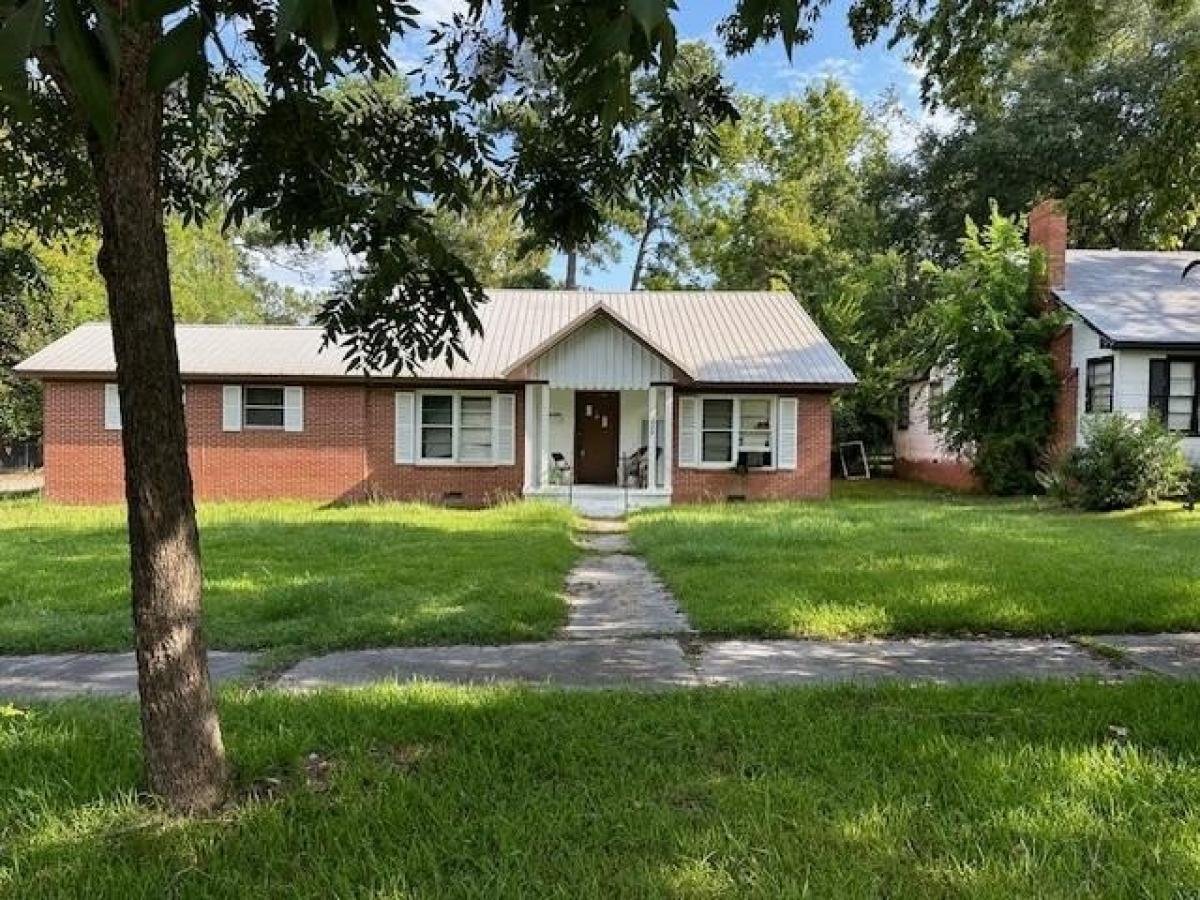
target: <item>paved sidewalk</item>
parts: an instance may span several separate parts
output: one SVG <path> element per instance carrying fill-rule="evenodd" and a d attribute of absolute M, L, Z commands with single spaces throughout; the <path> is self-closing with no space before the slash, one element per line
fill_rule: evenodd
<path fill-rule="evenodd" d="M 706 642 L 666 637 L 626 639 L 566 640 L 498 646 L 411 647 L 339 652 L 303 660 L 280 675 L 276 686 L 289 691 L 334 686 L 358 686 L 379 682 L 425 680 L 462 684 L 504 682 L 563 687 L 656 689 L 739 684 L 771 684 L 801 686 L 889 681 L 916 684 L 946 684 L 1058 679 L 1118 680 L 1149 675 L 1200 679 L 1200 633 L 1159 635 L 1113 635 L 1077 641 L 1029 638 L 973 640 L 928 638 L 882 641 L 733 640 Z M 137 690 L 132 654 L 70 654 L 0 658 L 0 698 L 43 700 L 79 695 L 131 695 Z M 209 666 L 218 681 L 246 675 L 256 654 L 212 651 Z M 1098 653 L 1092 647 L 1099 644 L 1110 650 Z"/>
<path fill-rule="evenodd" d="M 0 657 L 0 698 L 50 700 L 82 695 L 119 696 L 137 694 L 136 662 L 133 653 L 73 653 L 67 654 Z M 253 653 L 210 651 L 208 655 L 210 674 L 217 682 L 245 676 L 257 655 Z"/>
<path fill-rule="evenodd" d="M 672 595 L 641 559 L 633 553 L 623 522 L 584 520 L 577 541 L 588 552 L 567 575 L 566 596 L 568 607 L 568 623 L 563 630 L 564 638 L 575 639 L 656 637 L 691 633 L 690 625 Z"/>

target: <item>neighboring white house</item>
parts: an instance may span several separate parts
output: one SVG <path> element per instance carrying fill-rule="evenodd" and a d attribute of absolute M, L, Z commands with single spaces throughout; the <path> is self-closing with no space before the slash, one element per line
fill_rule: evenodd
<path fill-rule="evenodd" d="M 1200 429 L 1197 388 L 1200 383 L 1200 276 L 1182 279 L 1186 265 L 1199 257 L 1194 253 L 1067 250 L 1065 285 L 1053 293 L 1071 316 L 1071 365 L 1078 375 L 1074 401 L 1075 443 L 1079 444 L 1086 415 L 1118 412 L 1141 420 L 1153 412 L 1181 437 L 1184 451 L 1194 463 L 1200 464 Z"/>
<path fill-rule="evenodd" d="M 1084 422 L 1088 416 L 1116 412 L 1141 420 L 1154 413 L 1181 437 L 1182 449 L 1194 464 L 1200 465 L 1200 272 L 1184 280 L 1186 264 L 1200 257 L 1196 252 L 1066 250 L 1066 219 L 1051 200 L 1035 209 L 1030 215 L 1030 240 L 1047 251 L 1050 297 L 1068 313 L 1070 324 L 1056 340 L 1053 349 L 1063 388 L 1054 419 L 1058 446 L 1080 446 L 1084 439 Z M 898 472 L 903 476 L 963 486 L 969 479 L 970 462 L 950 452 L 940 439 L 937 424 L 937 396 L 952 383 L 945 373 L 933 372 L 902 389 L 894 434 Z M 931 394 L 935 415 L 929 413 Z"/>

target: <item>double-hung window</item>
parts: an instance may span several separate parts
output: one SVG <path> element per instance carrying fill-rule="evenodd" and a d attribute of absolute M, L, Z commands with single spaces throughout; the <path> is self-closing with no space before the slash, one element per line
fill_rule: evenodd
<path fill-rule="evenodd" d="M 283 387 L 257 387 L 245 386 L 243 390 L 243 421 L 246 428 L 283 429 L 285 424 L 285 391 Z"/>
<path fill-rule="evenodd" d="M 707 465 L 745 465 L 751 468 L 771 467 L 773 463 L 772 450 L 774 426 L 774 397 L 735 397 L 723 398 L 709 397 L 702 399 L 700 419 L 701 431 L 701 463 Z"/>
<path fill-rule="evenodd" d="M 419 396 L 419 457 L 421 461 L 443 461 L 449 463 L 493 463 L 496 458 L 496 426 L 495 395 L 462 393 L 424 393 Z"/>
<path fill-rule="evenodd" d="M 937 380 L 929 382 L 927 409 L 927 427 L 930 432 L 938 432 L 942 430 L 944 423 L 944 386 L 942 381 Z"/>
<path fill-rule="evenodd" d="M 1149 406 L 1170 431 L 1191 435 L 1200 434 L 1200 359 L 1191 358 L 1154 359 L 1150 363 L 1150 389 Z"/>
<path fill-rule="evenodd" d="M 1086 379 L 1085 412 L 1091 414 L 1107 414 L 1113 411 L 1114 362 L 1112 357 L 1087 360 Z"/>

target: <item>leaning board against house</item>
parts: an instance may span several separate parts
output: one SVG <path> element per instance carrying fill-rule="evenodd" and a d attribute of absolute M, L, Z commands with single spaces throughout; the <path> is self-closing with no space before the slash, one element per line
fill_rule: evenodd
<path fill-rule="evenodd" d="M 190 459 L 197 497 L 208 500 L 304 498 L 328 501 L 384 497 L 482 505 L 510 496 L 561 496 L 582 485 L 619 490 L 637 505 L 708 499 L 822 497 L 829 493 L 832 391 L 854 384 L 854 376 L 794 297 L 783 292 L 673 292 L 493 291 L 481 309 L 482 333 L 467 340 L 467 360 L 430 363 L 413 375 L 346 372 L 338 349 L 323 351 L 320 329 L 258 326 L 177 326 Z M 110 330 L 104 323 L 84 325 L 19 365 L 18 372 L 45 383 L 46 494 L 63 503 L 118 503 L 123 497 L 120 407 Z"/>
<path fill-rule="evenodd" d="M 1067 312 L 1068 323 L 1050 347 L 1062 385 L 1054 414 L 1054 440 L 1058 450 L 1082 445 L 1085 439 L 1084 424 L 1087 416 L 1119 413 L 1139 420 L 1155 415 L 1180 437 L 1182 448 L 1193 464 L 1200 466 L 1200 271 L 1184 279 L 1184 269 L 1200 254 L 1187 252 L 1067 249 L 1067 219 L 1056 201 L 1046 201 L 1030 212 L 1030 242 L 1046 251 L 1049 300 Z M 898 472 L 904 476 L 962 487 L 971 484 L 970 460 L 947 451 L 938 430 L 937 394 L 952 383 L 952 373 L 934 371 L 902 386 L 895 432 Z"/>

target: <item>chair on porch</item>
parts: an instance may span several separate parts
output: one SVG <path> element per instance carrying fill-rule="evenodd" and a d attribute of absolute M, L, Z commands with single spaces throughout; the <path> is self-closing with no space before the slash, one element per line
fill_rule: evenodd
<path fill-rule="evenodd" d="M 622 456 L 620 470 L 619 484 L 624 487 L 638 489 L 647 487 L 648 481 L 648 456 L 647 449 L 644 445 L 633 453 Z"/>
<path fill-rule="evenodd" d="M 567 485 L 571 483 L 572 466 L 561 452 L 551 452 L 551 465 L 549 475 L 549 483 L 555 485 Z"/>

